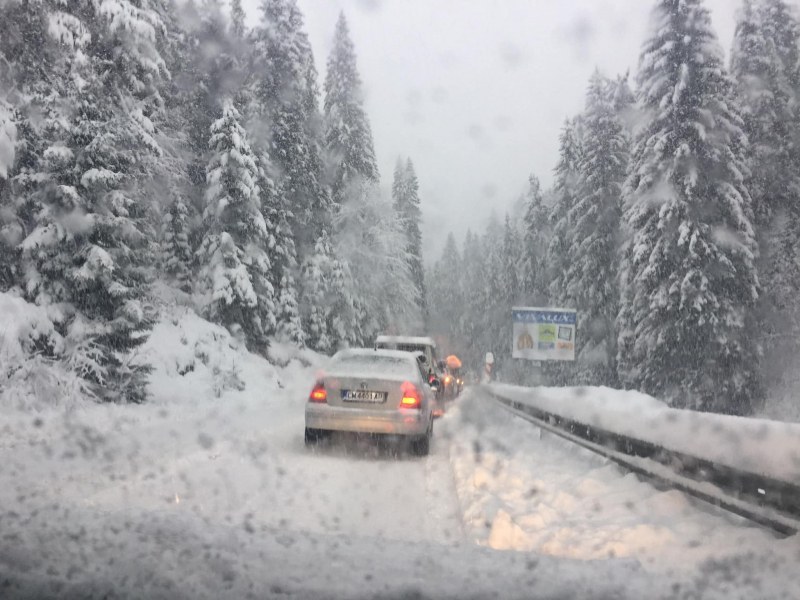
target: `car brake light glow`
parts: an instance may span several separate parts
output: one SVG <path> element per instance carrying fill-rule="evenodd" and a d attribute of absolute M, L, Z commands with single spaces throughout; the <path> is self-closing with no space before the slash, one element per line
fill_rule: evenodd
<path fill-rule="evenodd" d="M 318 382 L 313 388 L 309 397 L 309 402 L 326 403 L 327 401 L 327 392 L 322 382 Z"/>
<path fill-rule="evenodd" d="M 401 387 L 403 396 L 402 397 L 400 406 L 403 408 L 410 408 L 419 409 L 421 406 L 421 396 L 418 389 L 410 382 L 404 382 Z"/>

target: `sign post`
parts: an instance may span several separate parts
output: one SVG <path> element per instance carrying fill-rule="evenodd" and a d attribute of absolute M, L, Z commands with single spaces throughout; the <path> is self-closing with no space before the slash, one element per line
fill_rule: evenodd
<path fill-rule="evenodd" d="M 512 354 L 513 358 L 525 359 L 535 361 L 575 361 L 577 313 L 575 309 L 545 308 L 514 307 L 512 311 L 513 334 L 512 347 Z"/>
<path fill-rule="evenodd" d="M 492 352 L 486 352 L 483 380 L 484 383 L 489 383 L 492 379 L 492 375 L 494 360 L 494 356 Z"/>

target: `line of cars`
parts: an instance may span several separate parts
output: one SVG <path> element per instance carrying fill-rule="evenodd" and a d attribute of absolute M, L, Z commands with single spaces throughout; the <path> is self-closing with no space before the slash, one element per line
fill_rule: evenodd
<path fill-rule="evenodd" d="M 388 435 L 400 437 L 409 442 L 412 453 L 422 456 L 429 454 L 434 418 L 443 414 L 447 400 L 457 397 L 463 384 L 460 374 L 452 373 L 446 361 L 438 360 L 435 341 L 428 337 L 406 336 L 378 336 L 374 348 L 347 349 L 336 353 L 316 380 L 309 396 L 305 411 L 305 445 L 311 446 L 328 437 L 335 431 Z"/>

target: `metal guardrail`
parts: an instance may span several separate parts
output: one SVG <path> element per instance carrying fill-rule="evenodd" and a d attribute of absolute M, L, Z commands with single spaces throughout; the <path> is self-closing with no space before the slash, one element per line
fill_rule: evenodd
<path fill-rule="evenodd" d="M 783 481 L 760 474 L 744 471 L 663 447 L 648 441 L 613 432 L 555 414 L 505 397 L 485 385 L 484 391 L 503 406 L 540 427 L 617 462 L 627 469 L 666 485 L 679 490 L 787 536 L 800 533 L 800 484 Z"/>

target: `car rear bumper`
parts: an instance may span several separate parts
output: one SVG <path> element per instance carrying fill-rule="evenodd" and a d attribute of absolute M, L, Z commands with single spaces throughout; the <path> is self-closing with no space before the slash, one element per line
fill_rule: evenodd
<path fill-rule="evenodd" d="M 423 411 L 411 409 L 391 411 L 380 411 L 351 407 L 334 407 L 324 404 L 306 404 L 305 427 L 315 429 L 398 435 L 423 435 L 427 432 L 430 416 Z"/>

